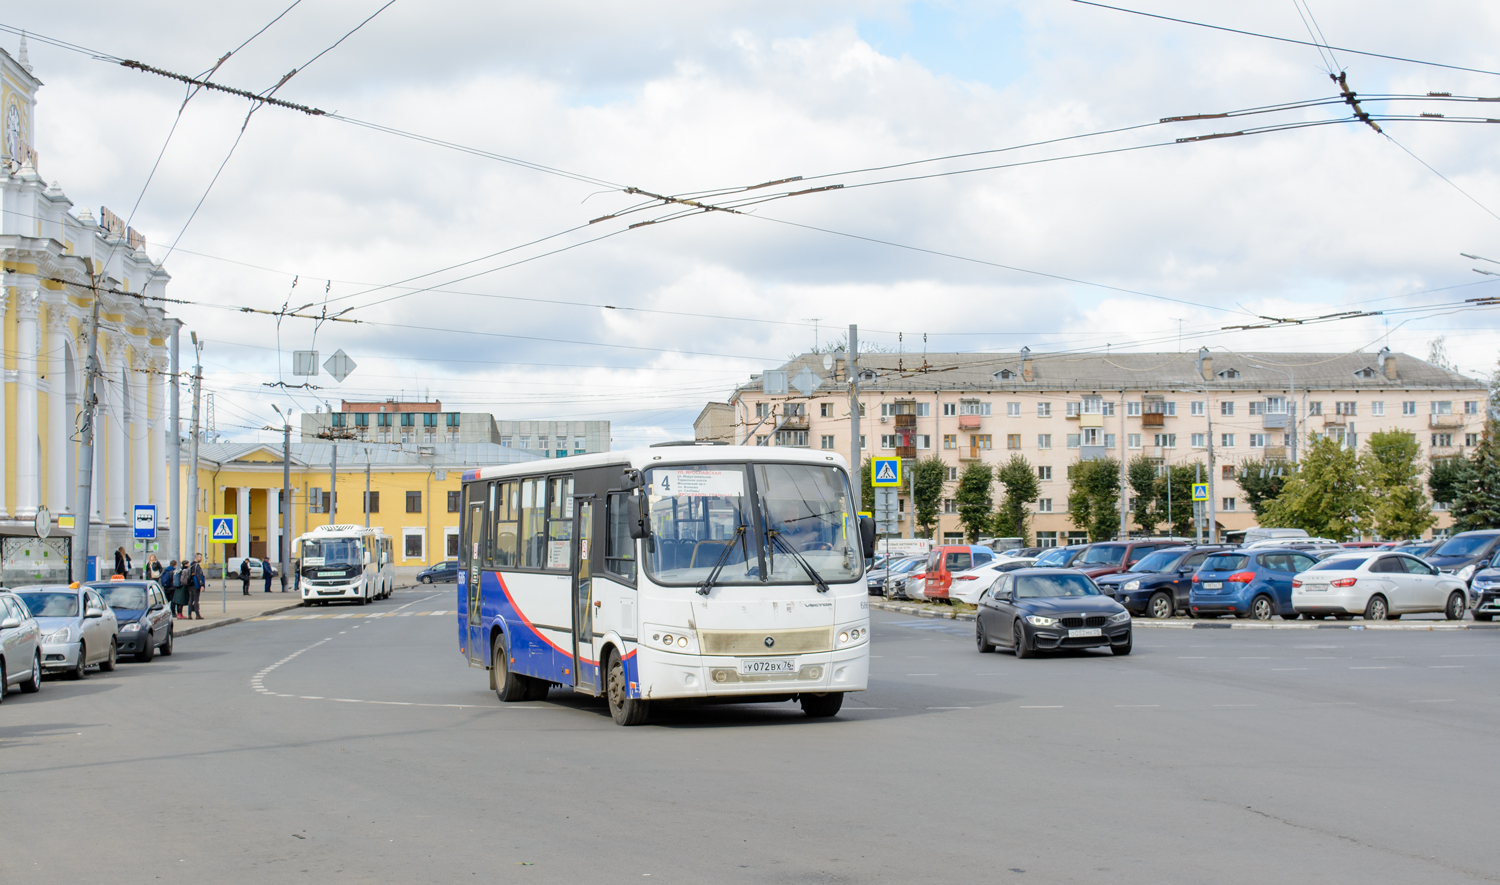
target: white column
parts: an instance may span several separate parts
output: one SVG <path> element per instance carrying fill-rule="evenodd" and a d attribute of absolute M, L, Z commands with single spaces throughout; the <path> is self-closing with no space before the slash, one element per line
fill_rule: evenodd
<path fill-rule="evenodd" d="M 5 472 L 3 468 L 6 462 L 5 441 L 6 437 L 4 384 L 0 381 L 0 516 L 5 516 L 9 514 L 5 483 Z M 0 328 L 3 328 L 10 302 L 9 291 L 9 286 L 14 284 L 15 276 L 11 275 L 6 281 L 7 285 L 0 285 Z"/>
<path fill-rule="evenodd" d="M 251 528 L 249 520 L 250 510 L 250 488 L 245 486 L 239 486 L 238 491 L 236 518 L 240 539 L 237 547 L 239 556 L 246 557 L 250 555 L 249 548 L 251 533 Z"/>
<path fill-rule="evenodd" d="M 105 496 L 104 519 L 109 525 L 123 525 L 126 521 L 126 501 L 128 489 L 128 440 L 126 430 L 126 398 L 125 387 L 128 377 L 125 340 L 117 335 L 112 335 L 107 348 L 108 356 L 105 385 L 110 408 L 110 417 L 107 424 L 108 445 L 105 460 L 104 482 Z"/>
<path fill-rule="evenodd" d="M 265 559 L 275 562 L 280 560 L 277 544 L 278 522 L 277 502 L 280 489 L 276 488 L 263 489 L 265 493 L 264 536 L 266 543 Z"/>
<path fill-rule="evenodd" d="M 144 371 L 150 367 L 142 351 L 138 348 L 133 359 L 128 364 L 127 376 L 129 380 L 128 393 L 131 399 L 129 432 L 130 444 L 131 479 L 126 502 L 127 512 L 133 514 L 133 505 L 151 503 L 149 445 L 151 436 L 147 390 L 153 376 Z M 137 344 L 144 348 L 145 342 L 137 340 Z"/>
<path fill-rule="evenodd" d="M 37 369 L 40 295 L 35 276 L 18 275 L 16 357 L 17 375 L 16 436 L 16 517 L 26 519 L 36 515 L 40 501 L 40 491 Z"/>
<path fill-rule="evenodd" d="M 175 530 L 175 526 L 168 527 L 170 507 L 168 481 L 170 470 L 169 426 L 167 400 L 170 388 L 167 382 L 169 363 L 165 348 L 157 348 L 157 352 L 149 364 L 154 373 L 149 376 L 151 401 L 148 407 L 149 423 L 149 443 L 147 447 L 151 474 L 150 500 L 156 507 L 159 538 L 163 534 L 162 530 L 168 528 Z"/>
<path fill-rule="evenodd" d="M 67 386 L 68 370 L 67 362 L 68 320 L 65 302 L 58 300 L 47 303 L 46 375 L 49 383 L 46 445 L 48 454 L 46 484 L 46 499 L 48 508 L 55 514 L 70 512 L 69 502 L 73 492 L 71 478 L 67 470 L 72 439 L 70 428 L 72 423 Z"/>

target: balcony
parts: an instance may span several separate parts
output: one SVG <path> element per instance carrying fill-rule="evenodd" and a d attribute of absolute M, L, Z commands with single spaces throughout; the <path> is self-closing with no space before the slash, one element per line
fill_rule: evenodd
<path fill-rule="evenodd" d="M 897 414 L 893 416 L 894 420 L 894 425 L 898 428 L 906 427 L 907 428 L 915 428 L 917 417 L 915 414 Z"/>
<path fill-rule="evenodd" d="M 894 450 L 899 458 L 903 459 L 914 460 L 917 456 L 917 450 L 915 446 L 910 446 L 906 447 L 898 446 Z"/>
<path fill-rule="evenodd" d="M 982 423 L 982 416 L 976 415 L 960 415 L 958 418 L 958 425 L 961 430 L 976 430 L 980 428 Z"/>
<path fill-rule="evenodd" d="M 982 459 L 982 453 L 989 451 L 989 449 L 973 446 L 961 446 L 958 450 L 958 456 L 960 461 L 978 461 Z"/>
<path fill-rule="evenodd" d="M 1283 412 L 1281 413 L 1264 413 L 1262 423 L 1263 429 L 1286 429 L 1289 425 L 1289 416 Z"/>
<path fill-rule="evenodd" d="M 804 414 L 799 415 L 789 415 L 785 416 L 780 426 L 780 429 L 787 430 L 808 430 L 810 426 L 809 421 L 809 417 Z"/>
<path fill-rule="evenodd" d="M 1102 428 L 1104 423 L 1104 415 L 1100 412 L 1085 412 L 1080 417 L 1080 427 L 1085 428 Z"/>
<path fill-rule="evenodd" d="M 1141 415 L 1142 427 L 1165 427 L 1165 413 L 1159 412 L 1148 412 Z"/>
<path fill-rule="evenodd" d="M 1432 446 L 1429 450 L 1429 457 L 1435 459 L 1458 457 L 1463 454 L 1463 448 L 1456 446 Z"/>
<path fill-rule="evenodd" d="M 1267 461 L 1278 460 L 1287 460 L 1289 453 L 1288 447 L 1284 446 L 1268 446 L 1263 449 L 1262 459 Z"/>
<path fill-rule="evenodd" d="M 1442 429 L 1459 428 L 1463 427 L 1465 423 L 1464 416 L 1456 414 L 1434 414 L 1429 416 L 1429 427 L 1433 429 Z"/>
<path fill-rule="evenodd" d="M 1325 427 L 1332 426 L 1345 426 L 1347 423 L 1347 417 L 1341 414 L 1329 414 L 1323 416 Z"/>

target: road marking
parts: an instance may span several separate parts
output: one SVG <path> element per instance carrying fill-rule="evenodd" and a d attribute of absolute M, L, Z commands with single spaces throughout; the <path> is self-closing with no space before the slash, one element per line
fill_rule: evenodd
<path fill-rule="evenodd" d="M 1206 659 L 1206 656 L 1178 656 L 1178 659 Z"/>
<path fill-rule="evenodd" d="M 936 706 L 932 707 L 927 707 L 926 710 L 962 710 L 973 709 L 969 706 Z"/>
<path fill-rule="evenodd" d="M 1377 670 L 1392 669 L 1391 667 L 1381 666 L 1356 666 L 1354 667 L 1349 667 L 1350 670 Z"/>
<path fill-rule="evenodd" d="M 1161 706 L 1158 704 L 1115 704 L 1115 708 L 1156 708 Z"/>
<path fill-rule="evenodd" d="M 1435 703 L 1454 702 L 1455 699 L 1418 699 L 1413 701 L 1415 703 Z"/>
<path fill-rule="evenodd" d="M 1428 668 L 1435 669 L 1465 668 L 1466 665 L 1432 665 Z"/>
<path fill-rule="evenodd" d="M 1309 668 L 1273 668 L 1273 672 L 1303 671 L 1305 671 Z"/>
<path fill-rule="evenodd" d="M 1063 708 L 1063 705 L 1021 705 L 1020 709 L 1058 709 Z"/>
<path fill-rule="evenodd" d="M 1242 660 L 1268 660 L 1272 658 L 1268 656 L 1240 656 L 1239 659 Z"/>
<path fill-rule="evenodd" d="M 1258 706 L 1251 704 L 1216 704 L 1212 707 L 1219 708 L 1245 708 Z"/>
<path fill-rule="evenodd" d="M 909 673 L 904 675 L 908 677 L 917 677 L 936 676 L 939 674 L 931 673 Z"/>

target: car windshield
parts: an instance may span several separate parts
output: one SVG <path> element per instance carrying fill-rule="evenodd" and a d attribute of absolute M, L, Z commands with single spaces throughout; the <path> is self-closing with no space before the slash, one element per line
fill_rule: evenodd
<path fill-rule="evenodd" d="M 1216 554 L 1206 559 L 1200 570 L 1209 572 L 1234 570 L 1244 568 L 1248 563 L 1248 556 L 1240 554 Z"/>
<path fill-rule="evenodd" d="M 1123 560 L 1126 548 L 1122 545 L 1096 545 L 1085 551 L 1078 565 L 1119 565 Z"/>
<path fill-rule="evenodd" d="M 301 545 L 300 552 L 301 565 L 305 569 L 344 569 L 363 566 L 364 551 L 362 542 L 356 538 L 328 538 L 304 540 Z M 249 560 L 253 569 L 255 560 Z"/>
<path fill-rule="evenodd" d="M 1157 573 L 1170 570 L 1183 555 L 1180 551 L 1157 551 L 1141 559 L 1128 570 L 1132 572 L 1142 572 Z"/>
<path fill-rule="evenodd" d="M 1066 562 L 1068 554 L 1066 548 L 1055 548 L 1045 552 L 1039 556 L 1034 564 L 1037 567 L 1056 567 Z"/>
<path fill-rule="evenodd" d="M 1395 548 L 1398 552 L 1402 552 L 1420 556 L 1431 548 L 1431 544 L 1422 544 L 1418 545 L 1406 545 Z"/>
<path fill-rule="evenodd" d="M 708 580 L 718 568 L 715 584 L 758 584 L 764 581 L 805 583 L 816 582 L 809 569 L 825 582 L 848 581 L 858 576 L 861 562 L 854 546 L 858 538 L 848 485 L 843 472 L 831 467 L 794 464 L 760 464 L 753 467 L 759 507 L 750 501 L 745 465 L 691 465 L 651 468 L 646 477 L 652 535 L 647 544 L 647 566 L 654 578 L 665 583 L 696 583 Z M 761 537 L 754 535 L 759 521 Z"/>
<path fill-rule="evenodd" d="M 1340 557 L 1322 561 L 1313 566 L 1309 571 L 1348 570 L 1356 570 L 1367 561 L 1367 557 Z"/>
<path fill-rule="evenodd" d="M 122 585 L 118 584 L 113 586 L 103 585 L 95 587 L 110 608 L 120 610 L 145 610 L 148 606 L 148 594 L 146 588 L 140 585 Z"/>
<path fill-rule="evenodd" d="M 79 595 L 74 592 L 21 592 L 16 594 L 21 598 L 34 617 L 76 617 L 79 613 Z"/>
<path fill-rule="evenodd" d="M 1433 553 L 1434 556 L 1472 556 L 1478 553 L 1493 540 L 1493 535 L 1474 535 L 1468 536 L 1460 535 L 1449 540 Z"/>
<path fill-rule="evenodd" d="M 908 572 L 920 564 L 926 561 L 921 558 L 913 558 L 896 563 L 890 571 L 894 574 L 902 574 Z"/>
<path fill-rule="evenodd" d="M 1086 576 L 1079 574 L 1056 574 L 1052 575 L 1024 575 L 1016 578 L 1016 598 L 1026 598 L 1082 597 L 1100 594 L 1093 584 Z"/>

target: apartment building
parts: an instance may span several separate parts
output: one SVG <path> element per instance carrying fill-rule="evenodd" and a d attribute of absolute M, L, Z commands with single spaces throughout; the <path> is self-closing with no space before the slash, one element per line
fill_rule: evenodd
<path fill-rule="evenodd" d="M 1203 464 L 1220 532 L 1254 527 L 1255 518 L 1233 476 L 1243 462 L 1296 458 L 1312 439 L 1327 435 L 1355 448 L 1371 432 L 1395 429 L 1413 432 L 1430 458 L 1450 457 L 1477 445 L 1488 409 L 1485 384 L 1386 348 L 1377 353 L 1212 352 L 1205 348 L 1197 353 L 1054 354 L 929 353 L 924 355 L 864 354 L 859 358 L 861 456 L 942 457 L 949 469 L 939 536 L 952 540 L 962 536 L 953 499 L 960 470 L 975 460 L 998 466 L 1019 453 L 1036 469 L 1042 490 L 1030 524 L 1041 545 L 1063 544 L 1086 536 L 1067 516 L 1068 467 L 1082 459 L 1146 457 L 1167 465 Z M 844 359 L 808 353 L 741 386 L 730 396 L 736 441 L 826 449 L 847 456 L 851 452 L 848 372 Z M 910 534 L 909 503 L 901 500 L 903 534 Z M 1443 533 L 1452 520 L 1440 510 L 1436 532 Z"/>
<path fill-rule="evenodd" d="M 301 415 L 301 436 L 304 441 L 326 440 L 331 438 L 380 443 L 427 445 L 444 444 L 489 444 L 519 449 L 540 457 L 562 457 L 608 451 L 610 443 L 610 421 L 523 421 L 497 420 L 492 414 L 448 411 L 436 400 L 410 401 L 391 398 L 375 402 L 342 401 L 339 411 L 318 411 Z"/>

